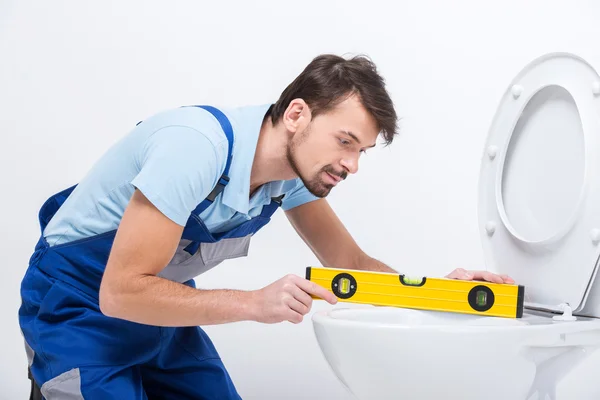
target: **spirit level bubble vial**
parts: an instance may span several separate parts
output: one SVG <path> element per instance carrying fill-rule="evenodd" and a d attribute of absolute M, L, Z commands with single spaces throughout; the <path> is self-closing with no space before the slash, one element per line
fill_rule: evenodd
<path fill-rule="evenodd" d="M 468 281 L 446 278 L 410 277 L 400 274 L 308 266 L 306 270 L 306 279 L 326 288 L 343 301 L 357 303 L 408 308 L 512 318 L 521 318 L 523 314 L 524 286 L 513 284 L 500 284 L 477 281 Z"/>

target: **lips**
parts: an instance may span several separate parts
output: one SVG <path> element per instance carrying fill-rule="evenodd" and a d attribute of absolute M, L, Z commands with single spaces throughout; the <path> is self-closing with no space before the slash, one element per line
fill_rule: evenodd
<path fill-rule="evenodd" d="M 326 172 L 325 174 L 327 175 L 330 180 L 332 180 L 333 184 L 335 184 L 339 183 L 342 179 L 341 177 L 334 175 L 331 174 Z"/>

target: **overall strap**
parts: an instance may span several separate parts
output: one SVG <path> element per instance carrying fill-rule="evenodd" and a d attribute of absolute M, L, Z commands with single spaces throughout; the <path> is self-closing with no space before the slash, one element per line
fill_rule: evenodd
<path fill-rule="evenodd" d="M 215 107 L 207 105 L 192 105 L 190 106 L 181 106 L 184 107 L 196 107 L 204 109 L 212 114 L 217 120 L 221 126 L 225 134 L 228 141 L 228 154 L 225 168 L 223 173 L 214 189 L 207 197 L 194 211 L 194 213 L 199 214 L 212 203 L 217 196 L 222 191 L 229 181 L 229 174 L 232 158 L 234 137 L 233 134 L 233 129 L 230 122 L 224 113 Z M 142 123 L 144 121 L 139 121 L 136 126 Z"/>
<path fill-rule="evenodd" d="M 196 107 L 202 108 L 210 112 L 217 120 L 221 126 L 227 138 L 228 142 L 228 156 L 225 169 L 223 175 L 228 179 L 232 158 L 232 152 L 234 139 L 232 126 L 229 120 L 223 112 L 216 108 L 212 106 L 206 105 L 197 105 Z"/>
<path fill-rule="evenodd" d="M 221 126 L 228 140 L 228 153 L 226 165 L 223 173 L 219 179 L 216 185 L 211 192 L 192 212 L 197 215 L 199 214 L 212 204 L 216 197 L 222 192 L 229 181 L 229 172 L 231 164 L 233 152 L 233 141 L 234 143 L 233 129 L 230 122 L 223 112 L 212 106 L 204 105 L 196 105 L 192 107 L 196 107 L 203 108 L 212 114 L 217 120 Z"/>
<path fill-rule="evenodd" d="M 228 154 L 225 168 L 216 185 L 211 192 L 193 211 L 194 214 L 198 215 L 211 205 L 217 196 L 222 192 L 229 181 L 229 174 L 233 152 L 233 141 L 234 143 L 233 129 L 230 122 L 223 112 L 213 106 L 203 105 L 195 105 L 192 107 L 197 107 L 202 108 L 211 113 L 217 120 L 221 126 L 228 140 Z M 184 248 L 185 251 L 191 254 L 195 254 L 201 243 L 194 241 Z"/>
<path fill-rule="evenodd" d="M 271 218 L 271 217 L 277 210 L 282 204 L 282 200 L 285 195 L 286 194 L 282 194 L 282 195 L 276 197 L 272 197 L 270 203 L 263 206 L 260 216 L 264 218 Z"/>

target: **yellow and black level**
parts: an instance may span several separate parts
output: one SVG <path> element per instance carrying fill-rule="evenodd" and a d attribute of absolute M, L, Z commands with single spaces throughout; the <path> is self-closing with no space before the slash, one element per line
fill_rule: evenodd
<path fill-rule="evenodd" d="M 425 277 L 408 277 L 402 274 L 308 266 L 306 270 L 306 279 L 315 283 L 331 291 L 342 301 L 367 304 L 461 313 L 512 318 L 521 318 L 523 314 L 524 294 L 524 286 L 513 284 L 500 284 L 487 282 Z"/>

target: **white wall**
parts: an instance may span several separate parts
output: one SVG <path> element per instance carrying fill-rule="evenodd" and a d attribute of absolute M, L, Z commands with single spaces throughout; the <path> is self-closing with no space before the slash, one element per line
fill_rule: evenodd
<path fill-rule="evenodd" d="M 331 202 L 356 239 L 371 255 L 409 273 L 442 275 L 456 267 L 484 268 L 476 227 L 476 187 L 482 146 L 498 100 L 515 73 L 533 58 L 550 51 L 575 51 L 600 69 L 600 4 L 590 1 L 398 1 L 309 1 L 293 2 L 105 1 L 101 2 L 59 1 L 18 2 L 6 0 L 0 4 L 0 152 L 2 226 L 0 242 L 3 276 L 0 280 L 2 330 L 0 358 L 0 398 L 9 400 L 27 396 L 26 362 L 17 322 L 20 280 L 38 236 L 37 210 L 48 195 L 76 182 L 109 146 L 127 132 L 138 120 L 167 107 L 203 103 L 236 105 L 274 101 L 282 90 L 314 56 L 322 52 L 370 54 L 385 75 L 402 119 L 402 134 L 390 148 L 374 150 L 362 159 L 361 171 L 331 194 Z M 264 325 L 245 323 L 207 328 L 245 399 L 349 399 L 323 359 L 313 336 L 310 318 L 300 325 Z M 230 262 L 197 279 L 199 286 L 257 289 L 292 271 L 302 276 L 305 266 L 316 261 L 280 213 L 269 227 L 255 238 L 249 258 Z M 314 311 L 328 307 L 317 302 Z"/>

